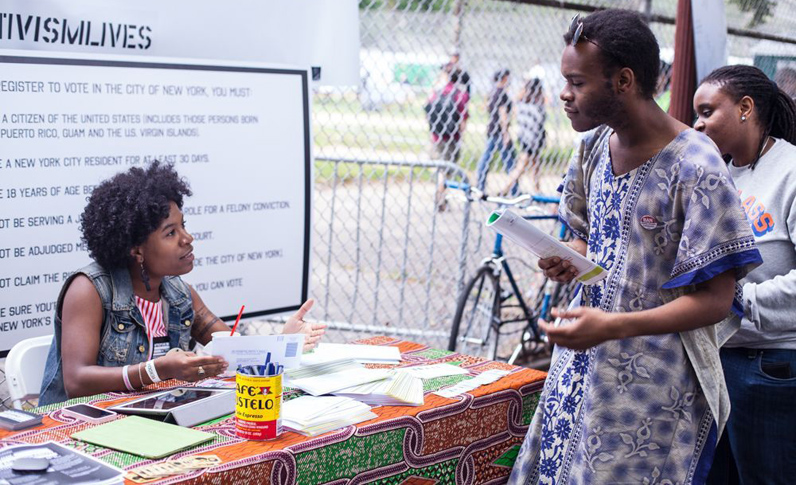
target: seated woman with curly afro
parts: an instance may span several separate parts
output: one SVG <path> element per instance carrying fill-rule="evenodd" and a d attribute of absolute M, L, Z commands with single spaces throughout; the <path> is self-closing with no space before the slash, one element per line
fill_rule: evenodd
<path fill-rule="evenodd" d="M 193 236 L 186 230 L 182 211 L 183 197 L 192 195 L 190 189 L 171 166 L 154 162 L 146 169 L 134 167 L 105 181 L 95 188 L 81 217 L 81 227 L 83 238 L 95 262 L 75 272 L 65 281 L 56 305 L 54 337 L 46 363 L 39 403 L 45 405 L 77 397 L 112 391 L 136 390 L 158 381 L 173 378 L 185 381 L 194 381 L 223 373 L 228 365 L 221 357 L 198 356 L 189 351 L 192 341 L 207 344 L 213 332 L 231 330 L 208 309 L 194 289 L 179 277 L 193 270 Z M 284 333 L 306 333 L 305 348 L 312 348 L 324 332 L 325 325 L 310 325 L 301 319 L 313 304 L 309 299 L 286 323 Z"/>

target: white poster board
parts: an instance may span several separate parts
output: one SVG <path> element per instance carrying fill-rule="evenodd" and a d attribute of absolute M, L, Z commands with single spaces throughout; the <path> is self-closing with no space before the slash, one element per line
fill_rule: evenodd
<path fill-rule="evenodd" d="M 234 0 L 226 2 L 214 0 L 50 0 L 3 0 L 0 10 L 0 49 L 17 49 L 133 56 L 237 60 L 289 65 L 320 71 L 316 84 L 355 86 L 359 84 L 359 12 L 357 0 Z"/>
<path fill-rule="evenodd" d="M 727 27 L 724 0 L 697 0 L 691 2 L 693 31 L 694 36 L 697 84 L 712 71 L 727 64 Z"/>
<path fill-rule="evenodd" d="M 8 56 L 0 56 L 0 210 L 0 356 L 22 339 L 52 333 L 54 304 L 66 274 L 91 261 L 80 239 L 78 218 L 94 185 L 115 173 L 156 160 L 172 163 L 190 183 L 194 195 L 185 201 L 184 212 L 188 229 L 194 236 L 195 268 L 183 278 L 195 287 L 212 311 L 229 321 L 245 303 L 248 317 L 294 310 L 308 297 L 311 173 L 308 71 L 222 64 L 130 62 L 122 60 Z"/>

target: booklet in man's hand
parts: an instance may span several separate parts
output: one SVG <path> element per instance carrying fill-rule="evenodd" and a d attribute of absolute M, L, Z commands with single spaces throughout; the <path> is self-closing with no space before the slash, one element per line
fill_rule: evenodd
<path fill-rule="evenodd" d="M 540 258 L 558 257 L 571 263 L 579 271 L 576 280 L 586 285 L 592 285 L 605 278 L 609 274 L 606 270 L 588 259 L 565 244 L 536 227 L 530 222 L 508 209 L 494 211 L 490 216 L 486 224 Z"/>

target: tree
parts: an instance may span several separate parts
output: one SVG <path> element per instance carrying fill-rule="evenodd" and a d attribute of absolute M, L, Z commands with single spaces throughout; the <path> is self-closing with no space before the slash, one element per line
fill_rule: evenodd
<path fill-rule="evenodd" d="M 752 17 L 747 25 L 748 28 L 753 28 L 758 26 L 767 22 L 772 15 L 777 4 L 777 0 L 729 0 L 729 3 L 737 5 L 742 12 L 753 12 Z"/>

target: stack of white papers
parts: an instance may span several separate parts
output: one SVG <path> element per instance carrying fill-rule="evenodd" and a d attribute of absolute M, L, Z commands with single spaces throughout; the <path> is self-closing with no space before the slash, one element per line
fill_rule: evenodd
<path fill-rule="evenodd" d="M 381 346 L 348 344 L 320 343 L 315 350 L 302 356 L 302 365 L 311 365 L 326 362 L 345 360 L 354 360 L 360 363 L 399 364 L 401 356 L 398 347 L 392 346 Z"/>
<path fill-rule="evenodd" d="M 372 405 L 404 405 L 419 406 L 424 404 L 424 397 L 422 380 L 400 370 L 392 372 L 391 376 L 387 379 L 343 389 L 334 393 L 338 396 L 347 396 Z"/>
<path fill-rule="evenodd" d="M 364 367 L 350 359 L 321 363 L 310 365 L 304 365 L 299 368 L 287 369 L 285 374 L 289 381 L 310 377 L 334 373 L 354 369 L 360 369 Z"/>
<path fill-rule="evenodd" d="M 434 392 L 434 393 L 443 397 L 451 398 L 459 395 L 476 388 L 496 381 L 511 372 L 510 370 L 491 369 L 483 372 L 474 378 L 466 381 L 463 381 L 453 386 Z"/>
<path fill-rule="evenodd" d="M 346 388 L 389 378 L 391 374 L 389 370 L 377 369 L 367 369 L 352 360 L 323 363 L 286 371 L 288 378 L 287 386 L 298 388 L 314 396 L 332 393 Z"/>
<path fill-rule="evenodd" d="M 430 379 L 447 376 L 468 374 L 469 370 L 461 368 L 451 364 L 441 363 L 442 364 L 437 364 L 408 367 L 403 367 L 399 369 L 401 371 L 422 379 Z"/>
<path fill-rule="evenodd" d="M 303 396 L 284 403 L 282 406 L 281 415 L 283 425 L 299 433 L 309 436 L 315 436 L 332 430 L 370 420 L 378 417 L 368 405 L 345 397 L 327 396 L 319 397 Z"/>

